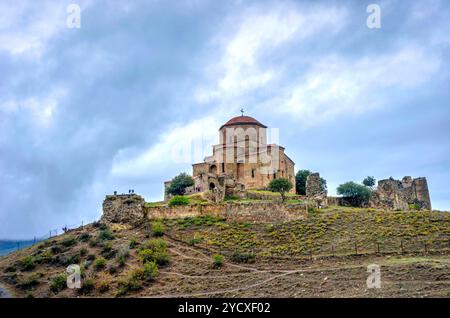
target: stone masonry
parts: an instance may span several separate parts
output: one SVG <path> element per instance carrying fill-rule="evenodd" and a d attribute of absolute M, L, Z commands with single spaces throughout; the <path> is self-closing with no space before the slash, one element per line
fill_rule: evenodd
<path fill-rule="evenodd" d="M 401 181 L 391 178 L 379 181 L 377 189 L 374 192 L 368 204 L 373 207 L 380 207 L 388 209 L 410 210 L 408 209 L 432 210 L 431 202 L 426 178 L 422 177 L 413 179 L 409 176 L 405 176 Z"/>
<path fill-rule="evenodd" d="M 103 202 L 103 213 L 101 221 L 105 223 L 124 223 L 137 224 L 143 220 L 146 215 L 145 204 L 145 200 L 140 195 L 134 194 L 118 194 L 113 195 L 107 195 Z"/>
<path fill-rule="evenodd" d="M 322 190 L 321 183 L 321 178 L 319 173 L 312 173 L 307 177 L 306 184 L 306 195 L 309 200 L 316 203 L 316 204 L 318 208 L 322 208 L 328 206 L 327 193 L 327 192 Z"/>
<path fill-rule="evenodd" d="M 103 214 L 101 221 L 107 224 L 115 223 L 137 225 L 147 219 L 195 217 L 195 216 L 210 215 L 224 218 L 231 221 L 244 222 L 282 222 L 306 218 L 307 210 L 307 205 L 303 203 L 289 204 L 284 204 L 277 202 L 227 203 L 223 202 L 217 203 L 187 205 L 170 207 L 167 205 L 151 207 L 146 207 L 144 199 L 141 196 L 134 194 L 128 195 L 107 195 L 103 203 Z"/>

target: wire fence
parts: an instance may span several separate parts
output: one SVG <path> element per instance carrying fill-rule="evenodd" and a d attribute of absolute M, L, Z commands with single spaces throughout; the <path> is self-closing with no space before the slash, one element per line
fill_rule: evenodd
<path fill-rule="evenodd" d="M 91 223 L 98 221 L 98 217 L 94 219 L 82 220 L 81 222 L 70 224 L 65 224 L 59 228 L 49 229 L 46 234 L 44 234 L 40 236 L 34 236 L 34 238 L 30 240 L 24 241 L 17 241 L 16 243 L 17 245 L 16 250 L 20 250 L 27 247 L 31 246 L 37 243 L 59 235 L 67 232 L 71 230 L 81 228 Z"/>
<path fill-rule="evenodd" d="M 267 257 L 278 259 L 291 258 L 308 259 L 312 260 L 322 258 L 373 255 L 420 255 L 443 254 L 450 253 L 450 235 L 435 235 L 433 236 L 399 237 L 389 237 L 371 240 L 358 238 L 348 238 L 324 244 L 308 244 L 304 242 L 293 244 L 288 247 L 281 245 L 274 243 L 272 247 L 253 247 L 241 248 L 237 247 L 236 250 L 230 250 L 229 248 L 202 244 L 194 245 L 199 248 L 210 254 L 218 253 L 232 258 L 240 254 L 246 257 Z M 170 238 L 181 243 L 188 244 L 186 240 L 175 237 L 165 234 Z"/>

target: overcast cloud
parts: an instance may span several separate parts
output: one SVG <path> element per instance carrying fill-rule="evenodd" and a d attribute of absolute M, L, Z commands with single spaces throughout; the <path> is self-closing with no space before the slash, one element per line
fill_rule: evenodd
<path fill-rule="evenodd" d="M 164 181 L 183 171 L 191 172 L 190 164 L 209 154 L 220 126 L 244 107 L 246 112 L 268 126 L 280 129 L 280 141 L 298 168 L 318 171 L 327 179 L 331 195 L 339 183 L 351 180 L 359 181 L 369 174 L 381 179 L 390 177 L 401 178 L 406 175 L 428 177 L 433 208 L 450 211 L 450 80 L 450 4 L 446 1 L 214 1 L 199 0 L 179 1 L 35 1 L 1 0 L 0 8 L 0 238 L 29 238 L 69 224 L 91 221 L 100 217 L 104 194 L 134 189 L 148 200 L 162 200 Z M 381 29 L 368 29 L 366 6 L 371 3 L 379 3 L 383 20 Z M 77 2 L 81 8 L 81 29 L 71 29 L 66 26 L 66 6 Z M 184 153 L 185 145 L 193 145 L 202 151 Z"/>

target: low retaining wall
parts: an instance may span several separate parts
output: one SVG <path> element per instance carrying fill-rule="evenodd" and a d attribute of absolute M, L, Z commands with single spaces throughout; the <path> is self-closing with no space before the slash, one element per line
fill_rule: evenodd
<path fill-rule="evenodd" d="M 116 223 L 136 225 L 140 223 L 144 219 L 149 219 L 164 218 L 169 219 L 210 215 L 226 218 L 227 220 L 241 222 L 252 222 L 273 223 L 301 219 L 305 219 L 307 214 L 307 205 L 303 203 L 284 204 L 280 202 L 273 201 L 251 202 L 228 202 L 201 204 L 196 204 L 170 207 L 166 205 L 160 206 L 145 206 L 145 201 L 141 196 L 134 194 L 121 194 L 119 195 L 107 195 L 103 203 L 103 214 L 101 220 L 106 223 Z"/>
<path fill-rule="evenodd" d="M 146 207 L 147 211 L 147 215 L 148 219 L 163 218 L 171 219 L 175 218 L 192 217 L 204 215 L 209 215 L 223 217 L 228 220 L 240 222 L 258 222 L 265 223 L 289 221 L 301 219 L 305 219 L 307 214 L 307 209 L 306 205 L 302 203 L 294 204 L 285 204 L 274 202 L 254 202 L 250 203 L 223 203 L 199 205 L 176 206 L 172 207 L 165 206 L 155 207 Z"/>

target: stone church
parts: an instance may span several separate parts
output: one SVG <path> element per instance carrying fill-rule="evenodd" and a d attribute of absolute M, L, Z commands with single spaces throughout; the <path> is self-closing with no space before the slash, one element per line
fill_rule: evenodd
<path fill-rule="evenodd" d="M 241 190 L 258 189 L 266 189 L 270 181 L 277 178 L 287 178 L 293 185 L 291 192 L 295 194 L 295 179 L 294 162 L 285 154 L 285 148 L 277 144 L 267 144 L 267 126 L 249 116 L 244 116 L 242 110 L 242 115 L 230 119 L 219 128 L 219 144 L 213 146 L 212 155 L 205 157 L 203 162 L 193 164 L 193 177 L 196 185 L 186 190 L 188 194 L 209 190 L 216 195 L 216 199 L 223 199 L 224 195 L 229 195 Z M 165 184 L 166 189 L 171 184 L 168 180 Z M 276 131 L 272 136 L 276 135 Z"/>

